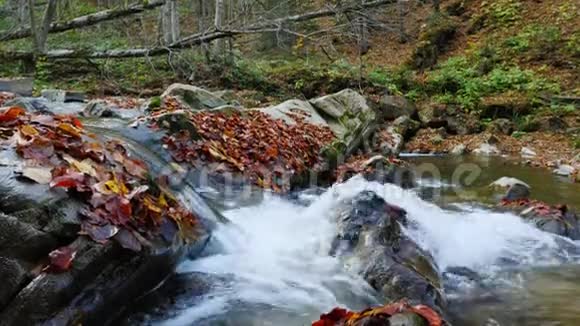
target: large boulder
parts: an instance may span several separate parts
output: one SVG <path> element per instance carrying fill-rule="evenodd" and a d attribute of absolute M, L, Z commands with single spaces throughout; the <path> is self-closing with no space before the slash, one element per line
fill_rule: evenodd
<path fill-rule="evenodd" d="M 280 119 L 289 124 L 296 124 L 299 120 L 308 123 L 318 125 L 327 125 L 327 123 L 310 103 L 306 101 L 296 99 L 292 99 L 277 105 L 259 109 L 255 109 L 267 114 L 274 119 Z"/>
<path fill-rule="evenodd" d="M 389 120 L 393 120 L 403 116 L 414 118 L 418 117 L 417 116 L 417 109 L 413 103 L 409 101 L 405 98 L 401 96 L 385 95 L 380 100 L 378 110 L 380 115 L 385 119 Z"/>
<path fill-rule="evenodd" d="M 369 107 L 365 98 L 354 90 L 348 89 L 343 90 L 343 91 L 333 94 L 310 100 L 313 107 L 324 117 L 329 126 L 338 138 L 344 148 L 340 154 L 348 157 L 366 141 L 368 140 L 375 130 L 377 125 L 375 111 Z"/>
<path fill-rule="evenodd" d="M 161 95 L 161 99 L 164 99 L 168 97 L 172 97 L 178 100 L 182 105 L 195 111 L 202 110 L 211 110 L 228 104 L 225 100 L 206 90 L 195 86 L 177 83 L 172 85 Z"/>
<path fill-rule="evenodd" d="M 338 209 L 338 233 L 333 242 L 331 250 L 332 255 L 340 257 L 369 283 L 374 288 L 390 301 L 408 299 L 411 304 L 424 304 L 441 313 L 445 310 L 446 303 L 442 291 L 439 273 L 432 257 L 420 247 L 402 231 L 401 226 L 407 224 L 405 211 L 386 202 L 372 191 L 364 191 Z"/>

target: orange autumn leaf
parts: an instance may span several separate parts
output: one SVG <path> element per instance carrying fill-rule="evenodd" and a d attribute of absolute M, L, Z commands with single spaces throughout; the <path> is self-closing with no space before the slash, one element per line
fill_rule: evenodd
<path fill-rule="evenodd" d="M 21 115 L 25 114 L 25 110 L 21 108 L 17 107 L 11 107 L 3 111 L 0 111 L 0 123 L 9 122 L 16 120 Z"/>

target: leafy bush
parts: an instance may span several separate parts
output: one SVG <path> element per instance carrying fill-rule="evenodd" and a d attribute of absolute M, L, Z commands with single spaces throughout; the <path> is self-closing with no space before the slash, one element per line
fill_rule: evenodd
<path fill-rule="evenodd" d="M 560 28 L 553 26 L 546 27 L 537 25 L 532 25 L 524 28 L 524 30 L 516 35 L 508 38 L 505 40 L 504 45 L 516 53 L 524 53 L 529 51 L 533 51 L 533 55 L 537 57 L 542 57 L 556 52 L 560 47 L 562 38 Z"/>
<path fill-rule="evenodd" d="M 484 13 L 490 18 L 491 22 L 495 25 L 504 26 L 509 25 L 516 21 L 520 18 L 521 6 L 521 2 L 518 0 L 493 0 L 491 1 L 486 1 L 481 4 L 484 6 Z"/>
<path fill-rule="evenodd" d="M 457 104 L 467 110 L 476 110 L 482 97 L 513 90 L 523 92 L 532 97 L 543 91 L 558 92 L 558 85 L 535 75 L 531 70 L 523 70 L 516 66 L 493 64 L 493 68 L 487 73 L 482 73 L 478 68 L 481 63 L 476 56 L 471 60 L 463 56 L 451 57 L 436 69 L 427 74 L 426 83 L 426 93 L 433 95 L 437 101 L 447 104 Z"/>

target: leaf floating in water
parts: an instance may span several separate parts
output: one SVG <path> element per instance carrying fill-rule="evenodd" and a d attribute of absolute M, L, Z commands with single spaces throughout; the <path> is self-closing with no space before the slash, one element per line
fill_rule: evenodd
<path fill-rule="evenodd" d="M 30 125 L 25 125 L 20 128 L 20 133 L 24 136 L 30 137 L 37 136 L 39 133 L 37 129 Z"/>
<path fill-rule="evenodd" d="M 54 178 L 50 184 L 50 188 L 63 188 L 68 189 L 75 188 L 79 191 L 83 189 L 83 184 L 85 180 L 85 175 L 81 173 L 76 172 L 73 172 Z"/>
<path fill-rule="evenodd" d="M 49 253 L 50 265 L 46 267 L 43 271 L 60 273 L 68 271 L 72 267 L 72 263 L 76 256 L 76 251 L 68 246 L 66 247 L 62 247 L 53 251 Z"/>

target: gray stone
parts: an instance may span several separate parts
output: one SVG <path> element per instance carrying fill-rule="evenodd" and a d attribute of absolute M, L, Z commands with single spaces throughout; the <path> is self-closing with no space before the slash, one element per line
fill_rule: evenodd
<path fill-rule="evenodd" d="M 0 311 L 5 307 L 20 290 L 25 285 L 27 278 L 26 272 L 16 260 L 0 256 L 0 278 L 2 281 L 2 286 L 0 286 Z"/>
<path fill-rule="evenodd" d="M 391 326 L 429 326 L 426 320 L 420 316 L 414 313 L 410 312 L 405 313 L 400 313 L 396 314 L 388 319 L 388 324 L 385 324 Z"/>
<path fill-rule="evenodd" d="M 223 106 L 228 104 L 225 100 L 204 89 L 190 85 L 176 83 L 171 85 L 160 97 L 163 99 L 169 96 L 176 98 L 181 104 L 195 111 L 212 109 Z"/>
<path fill-rule="evenodd" d="M 515 200 L 528 199 L 530 196 L 530 190 L 529 186 L 520 183 L 516 183 L 511 186 L 503 198 L 503 199 L 512 201 Z"/>
<path fill-rule="evenodd" d="M 478 148 L 473 151 L 473 153 L 480 155 L 488 155 L 486 156 L 495 155 L 499 155 L 500 153 L 499 149 L 494 145 L 486 144 L 488 143 L 482 143 Z"/>
<path fill-rule="evenodd" d="M 452 107 L 437 107 L 432 106 L 421 109 L 418 113 L 420 121 L 425 127 L 434 128 L 439 128 L 443 127 L 451 134 L 455 134 L 464 135 L 478 133 L 481 129 L 481 125 L 479 121 L 479 117 L 475 115 L 463 112 L 456 108 Z"/>
<path fill-rule="evenodd" d="M 420 124 L 417 120 L 412 120 L 410 117 L 405 115 L 398 118 L 394 120 L 393 125 L 396 132 L 402 135 L 405 139 L 409 139 L 415 135 L 420 128 Z"/>
<path fill-rule="evenodd" d="M 326 122 L 337 137 L 340 143 L 344 145 L 339 153 L 330 154 L 329 156 L 342 155 L 349 156 L 369 140 L 377 127 L 376 114 L 367 104 L 366 99 L 361 95 L 350 89 L 346 89 L 340 92 L 311 100 L 309 101 L 315 109 L 323 116 L 325 116 Z"/>
<path fill-rule="evenodd" d="M 513 186 L 514 185 L 519 184 L 517 185 L 522 185 L 528 188 L 531 188 L 528 184 L 518 179 L 511 177 L 501 177 L 501 178 L 495 181 L 489 185 L 490 187 L 495 188 L 508 188 Z"/>
<path fill-rule="evenodd" d="M 564 165 L 557 166 L 559 167 L 553 171 L 555 175 L 556 174 L 562 176 L 568 176 L 572 175 L 575 171 L 576 170 L 572 165 L 568 165 L 564 164 Z"/>
<path fill-rule="evenodd" d="M 522 147 L 521 151 L 520 152 L 522 157 L 529 158 L 537 156 L 537 153 L 531 149 L 527 147 Z"/>
<path fill-rule="evenodd" d="M 393 120 L 403 116 L 412 117 L 417 116 L 417 109 L 413 103 L 409 101 L 405 98 L 401 96 L 386 95 L 381 98 L 380 103 L 378 110 L 380 115 L 385 119 L 389 120 Z"/>
<path fill-rule="evenodd" d="M 92 100 L 86 106 L 82 113 L 86 117 L 116 117 L 118 116 L 112 108 L 108 104 L 105 100 Z"/>
<path fill-rule="evenodd" d="M 33 78 L 20 78 L 10 79 L 0 78 L 0 92 L 8 92 L 18 94 L 22 96 L 32 96 L 33 89 L 33 85 L 34 81 Z"/>

